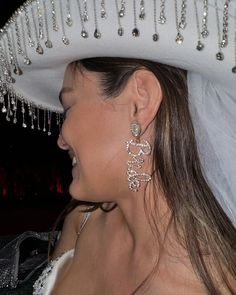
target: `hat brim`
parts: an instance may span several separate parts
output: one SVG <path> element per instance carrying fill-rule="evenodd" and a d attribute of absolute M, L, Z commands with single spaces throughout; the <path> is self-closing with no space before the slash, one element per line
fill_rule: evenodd
<path fill-rule="evenodd" d="M 101 19 L 99 13 L 99 3 L 97 2 L 96 12 L 97 16 L 95 20 L 93 1 L 88 1 L 89 20 L 84 25 L 89 37 L 84 39 L 81 35 L 81 17 L 76 0 L 71 0 L 71 14 L 74 24 L 70 27 L 63 23 L 65 34 L 71 44 L 66 45 L 62 42 L 63 32 L 61 18 L 66 19 L 66 1 L 55 1 L 56 12 L 59 29 L 56 33 L 53 29 L 53 21 L 51 15 L 52 8 L 50 0 L 45 0 L 49 37 L 53 44 L 53 48 L 45 48 L 45 39 L 39 41 L 45 53 L 39 55 L 34 48 L 30 47 L 27 41 L 27 28 L 24 10 L 15 17 L 19 27 L 20 35 L 25 35 L 21 42 L 26 39 L 26 52 L 32 62 L 31 66 L 24 64 L 22 55 L 17 54 L 17 60 L 23 73 L 19 76 L 13 74 L 16 83 L 10 85 L 17 96 L 31 102 L 36 106 L 54 111 L 62 111 L 58 96 L 61 87 L 66 66 L 72 61 L 94 57 L 123 57 L 147 59 L 175 66 L 194 72 L 198 72 L 207 79 L 219 82 L 227 88 L 236 92 L 236 74 L 231 71 L 235 64 L 234 55 L 235 51 L 234 32 L 234 18 L 232 14 L 236 5 L 232 2 L 229 12 L 228 26 L 229 42 L 228 46 L 222 49 L 224 60 L 220 61 L 215 58 L 218 51 L 219 33 L 217 29 L 216 12 L 213 1 L 209 1 L 208 14 L 208 27 L 210 34 L 206 39 L 202 39 L 205 48 L 200 51 L 196 50 L 198 39 L 198 33 L 194 1 L 187 3 L 186 15 L 187 25 L 184 30 L 180 30 L 184 40 L 182 44 L 177 44 L 175 40 L 177 34 L 176 23 L 176 15 L 174 1 L 166 1 L 165 11 L 167 20 L 165 24 L 157 24 L 156 28 L 160 39 L 154 43 L 152 36 L 155 32 L 155 26 L 154 17 L 158 17 L 154 12 L 153 1 L 145 2 L 146 19 L 140 21 L 137 15 L 137 27 L 139 31 L 139 37 L 132 36 L 132 30 L 135 26 L 133 1 L 126 0 L 126 15 L 119 19 L 114 1 L 106 1 L 107 19 Z M 6 26 L 0 37 L 0 44 L 8 51 L 7 31 L 17 41 L 14 22 Z M 37 22 L 37 4 L 34 0 L 32 3 L 26 3 L 24 8 L 28 11 L 33 38 L 37 40 L 31 13 L 31 6 L 34 12 L 34 17 Z M 223 1 L 218 1 L 219 7 L 219 17 L 222 28 L 223 10 Z M 198 0 L 197 5 L 200 18 L 203 7 L 202 1 Z M 101 34 L 101 38 L 94 38 L 94 32 L 96 27 L 95 22 Z M 120 24 L 124 31 L 124 36 L 119 36 L 117 32 Z M 45 12 L 42 5 L 43 16 L 45 17 Z M 59 11 L 64 11 L 63 16 Z M 180 17 L 180 9 L 178 17 Z"/>

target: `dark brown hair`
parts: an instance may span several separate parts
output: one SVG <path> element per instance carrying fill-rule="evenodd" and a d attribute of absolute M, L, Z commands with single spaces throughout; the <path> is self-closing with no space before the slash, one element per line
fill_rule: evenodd
<path fill-rule="evenodd" d="M 168 205 L 172 214 L 170 223 L 174 225 L 181 245 L 186 249 L 193 267 L 197 275 L 210 295 L 217 295 L 224 294 L 219 290 L 218 279 L 222 283 L 228 294 L 236 294 L 228 278 L 235 279 L 236 273 L 236 230 L 231 222 L 218 203 L 207 183 L 202 172 L 197 150 L 192 122 L 188 106 L 187 74 L 184 70 L 146 60 L 115 58 L 92 58 L 78 61 L 71 64 L 75 69 L 91 71 L 99 73 L 102 93 L 107 97 L 114 97 L 121 93 L 132 74 L 138 69 L 143 68 L 150 70 L 159 80 L 163 94 L 163 99 L 156 117 L 154 151 L 153 149 L 154 182 L 155 186 L 162 189 Z M 146 199 L 146 206 L 147 216 L 151 216 L 151 223 L 157 232 L 157 211 L 151 212 Z M 66 209 L 67 213 L 80 204 L 84 206 L 85 202 L 73 201 Z M 87 203 L 91 211 L 99 208 L 103 208 L 101 204 Z M 211 265 L 206 261 L 209 256 L 211 257 Z"/>

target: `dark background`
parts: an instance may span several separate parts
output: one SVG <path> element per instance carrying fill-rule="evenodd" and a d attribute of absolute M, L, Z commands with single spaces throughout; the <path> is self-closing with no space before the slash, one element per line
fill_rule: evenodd
<path fill-rule="evenodd" d="M 0 235 L 6 235 L 20 233 L 27 230 L 46 231 L 50 229 L 59 213 L 69 201 L 68 187 L 71 177 L 71 162 L 66 152 L 61 151 L 57 146 L 56 142 L 59 131 L 57 125 L 53 128 L 51 137 L 44 132 L 27 128 L 22 128 L 20 119 L 19 123 L 7 122 L 5 116 L 1 111 L 2 106 L 0 103 Z M 12 14 L 24 1 L 15 0 L 1 2 L 0 19 L 0 26 L 1 28 Z"/>

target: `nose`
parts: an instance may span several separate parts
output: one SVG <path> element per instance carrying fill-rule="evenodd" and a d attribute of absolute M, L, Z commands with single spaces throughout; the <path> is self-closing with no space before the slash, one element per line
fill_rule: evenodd
<path fill-rule="evenodd" d="M 60 148 L 63 150 L 68 150 L 69 147 L 63 138 L 63 137 L 60 133 L 57 140 L 57 144 L 59 147 Z"/>

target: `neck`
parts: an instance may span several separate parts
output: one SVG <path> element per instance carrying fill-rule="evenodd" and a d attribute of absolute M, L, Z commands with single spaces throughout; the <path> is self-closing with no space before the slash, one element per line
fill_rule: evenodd
<path fill-rule="evenodd" d="M 164 238 L 169 218 L 168 208 L 161 193 L 157 192 L 155 195 L 156 199 L 158 195 L 158 202 L 154 203 L 154 194 L 148 189 L 145 191 L 131 192 L 131 196 L 119 200 L 117 204 L 117 208 L 108 214 L 104 214 L 104 225 L 106 229 L 111 231 L 111 233 L 120 233 L 125 241 L 129 241 L 134 255 L 142 253 L 142 257 L 145 253 L 150 256 L 157 255 L 157 239 L 153 232 L 156 232 L 153 221 L 150 217 L 154 215 L 155 221 L 155 225 L 157 226 L 159 234 L 158 238 Z"/>
<path fill-rule="evenodd" d="M 157 266 L 158 270 L 155 274 L 155 280 L 152 280 L 152 284 L 157 284 L 158 288 L 162 286 L 164 291 L 167 287 L 171 289 L 170 294 L 183 294 L 182 291 L 175 293 L 176 289 L 183 290 L 198 290 L 201 294 L 205 294 L 192 268 L 187 252 L 178 242 L 176 236 L 175 227 L 169 226 L 170 216 L 170 212 L 163 196 L 160 192 L 155 192 L 155 195 L 146 189 L 145 194 L 141 192 L 134 193 L 126 199 L 119 200 L 117 208 L 107 214 L 103 214 L 102 227 L 105 233 L 104 238 L 109 237 L 109 247 L 105 253 L 122 253 L 122 255 L 118 255 L 119 264 L 124 256 L 127 264 L 128 273 L 136 273 L 139 283 Z M 153 216 L 156 228 L 153 225 L 152 220 L 149 216 Z M 157 227 L 158 232 L 158 236 L 154 235 Z M 145 211 L 145 201 L 147 204 L 147 211 Z M 154 203 L 154 197 L 158 200 Z M 123 256 L 124 251 L 126 255 Z"/>

